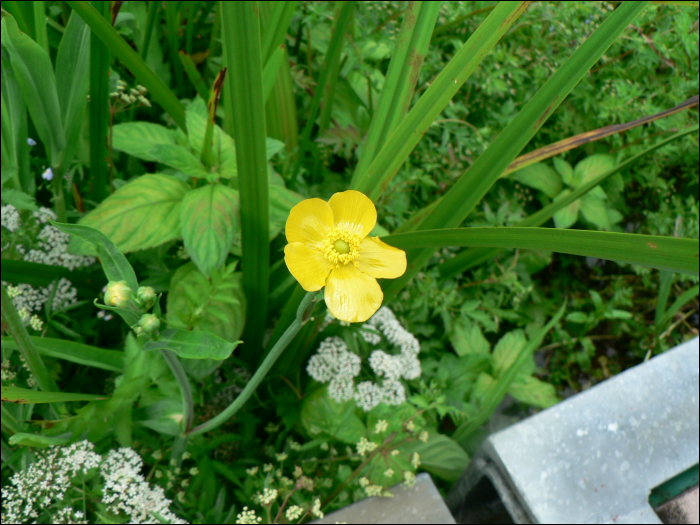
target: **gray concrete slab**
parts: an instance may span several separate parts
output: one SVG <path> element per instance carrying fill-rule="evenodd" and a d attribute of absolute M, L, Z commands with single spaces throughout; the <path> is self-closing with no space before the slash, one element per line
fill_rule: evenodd
<path fill-rule="evenodd" d="M 478 484 L 479 478 L 489 477 L 516 523 L 662 523 L 647 501 L 651 489 L 698 463 L 700 452 L 699 397 L 699 346 L 696 338 L 599 384 L 553 407 L 493 435 L 486 440 L 467 471 L 448 497 L 449 505 L 458 517 L 459 499 Z"/>
<path fill-rule="evenodd" d="M 407 489 L 400 485 L 393 486 L 390 490 L 394 497 L 374 497 L 359 501 L 313 522 L 319 524 L 349 523 L 358 524 L 452 524 L 456 523 L 429 474 L 421 473 L 416 476 L 416 482 L 414 486 Z"/>

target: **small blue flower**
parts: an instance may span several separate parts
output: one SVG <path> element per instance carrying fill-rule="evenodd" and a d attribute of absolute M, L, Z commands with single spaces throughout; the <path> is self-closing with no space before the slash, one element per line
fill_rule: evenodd
<path fill-rule="evenodd" d="M 29 146 L 35 146 L 37 144 L 35 140 L 31 138 L 27 138 L 27 142 Z"/>
<path fill-rule="evenodd" d="M 53 180 L 54 176 L 52 169 L 49 167 L 41 175 L 43 179 L 49 181 Z"/>

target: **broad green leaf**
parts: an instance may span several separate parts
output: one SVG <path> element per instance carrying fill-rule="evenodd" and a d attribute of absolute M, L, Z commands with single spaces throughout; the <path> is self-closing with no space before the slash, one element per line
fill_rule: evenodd
<path fill-rule="evenodd" d="M 150 153 L 151 148 L 158 145 L 176 145 L 175 132 L 163 126 L 147 122 L 129 122 L 114 125 L 112 129 L 113 139 L 113 148 L 143 160 L 154 162 L 158 160 Z"/>
<path fill-rule="evenodd" d="M 3 202 L 13 206 L 18 209 L 24 209 L 32 211 L 37 211 L 38 207 L 34 198 L 24 192 L 14 189 L 3 189 L 1 196 Z"/>
<path fill-rule="evenodd" d="M 20 31 L 14 18 L 8 13 L 4 13 L 1 25 L 2 45 L 9 51 L 12 69 L 25 100 L 27 108 L 41 140 L 49 146 L 52 165 L 57 166 L 60 162 L 60 155 L 66 144 L 66 140 L 61 115 L 61 109 L 56 88 L 56 81 L 51 60 L 45 50 L 27 35 Z"/>
<path fill-rule="evenodd" d="M 31 336 L 30 337 L 35 347 L 40 354 L 54 358 L 61 359 L 79 364 L 116 372 L 124 372 L 124 355 L 121 351 L 107 350 L 68 340 Z M 19 349 L 12 337 L 2 337 L 2 348 Z"/>
<path fill-rule="evenodd" d="M 515 172 L 510 176 L 512 179 L 530 187 L 541 191 L 551 198 L 556 196 L 562 191 L 562 183 L 558 174 L 550 167 L 546 164 L 542 163 L 536 163 Z"/>
<path fill-rule="evenodd" d="M 165 435 L 176 436 L 182 433 L 184 417 L 182 400 L 165 398 L 155 402 L 147 406 L 135 409 L 132 414 L 134 425 L 145 427 Z"/>
<path fill-rule="evenodd" d="M 477 377 L 471 395 L 470 401 L 474 402 L 478 405 L 482 405 L 493 389 L 495 382 L 495 380 L 493 376 L 485 372 L 481 372 Z"/>
<path fill-rule="evenodd" d="M 577 222 L 581 204 L 580 199 L 578 199 L 570 203 L 553 214 L 553 219 L 556 227 L 559 228 L 565 229 L 570 227 Z M 565 188 L 559 195 L 555 201 L 561 200 L 566 197 L 571 193 L 571 190 Z"/>
<path fill-rule="evenodd" d="M 457 322 L 454 327 L 453 333 L 450 340 L 456 352 L 460 357 L 468 354 L 489 354 L 490 350 L 490 345 L 483 335 L 479 326 L 475 323 Z"/>
<path fill-rule="evenodd" d="M 580 198 L 578 201 L 574 201 L 580 203 L 580 211 L 586 220 L 595 225 L 601 230 L 610 231 L 611 227 L 609 220 L 606 206 L 604 201 L 592 193 L 588 193 Z"/>
<path fill-rule="evenodd" d="M 56 61 L 56 75 L 57 91 L 61 106 L 61 114 L 66 137 L 66 151 L 62 160 L 64 165 L 68 165 L 73 157 L 78 145 L 78 140 L 83 121 L 83 117 L 87 102 L 89 83 L 90 57 L 90 29 L 76 12 L 72 12 L 58 50 Z"/>
<path fill-rule="evenodd" d="M 186 330 L 200 330 L 210 332 L 230 342 L 236 341 L 242 332 L 245 321 L 245 305 L 246 301 L 241 288 L 241 273 L 233 273 L 234 265 L 213 274 L 212 279 L 208 280 L 191 261 L 179 268 L 173 276 L 167 300 L 167 320 L 170 327 Z"/>
<path fill-rule="evenodd" d="M 68 224 L 52 222 L 53 225 L 61 231 L 72 236 L 71 244 L 76 238 L 92 246 L 99 257 L 103 269 L 106 276 L 109 281 L 126 281 L 127 285 L 135 292 L 138 288 L 138 282 L 134 271 L 124 255 L 106 235 L 100 231 L 86 225 L 76 224 Z"/>
<path fill-rule="evenodd" d="M 225 260 L 234 239 L 240 235 L 239 209 L 238 192 L 226 186 L 218 184 L 211 184 L 188 192 L 183 200 L 180 212 L 180 220 L 185 248 L 195 264 L 206 277 L 210 276 L 212 269 L 218 269 Z"/>
<path fill-rule="evenodd" d="M 421 231 L 388 236 L 381 239 L 397 248 L 459 246 L 476 246 L 544 250 L 593 257 L 661 269 L 666 269 L 694 276 L 698 276 L 698 240 L 694 239 L 608 232 L 546 228 L 498 227 L 500 228 L 462 228 Z"/>
<path fill-rule="evenodd" d="M 576 312 L 570 312 L 565 318 L 567 321 L 579 324 L 587 323 L 588 319 L 588 315 L 583 312 L 578 311 Z"/>
<path fill-rule="evenodd" d="M 309 434 L 313 436 L 323 433 L 330 437 L 354 446 L 359 442 L 361 437 L 365 437 L 367 433 L 365 426 L 362 421 L 355 413 L 356 407 L 354 401 L 339 403 L 329 398 L 327 392 L 327 387 L 323 387 L 304 399 L 301 411 L 301 423 Z"/>
<path fill-rule="evenodd" d="M 524 332 L 521 330 L 515 330 L 505 334 L 497 343 L 493 352 L 493 365 L 494 373 L 497 377 L 510 368 L 520 354 L 527 342 Z"/>
<path fill-rule="evenodd" d="M 427 444 L 417 440 L 404 445 L 401 449 L 409 453 L 417 452 L 420 457 L 420 467 L 433 475 L 449 482 L 454 483 L 462 474 L 468 465 L 470 460 L 469 456 L 459 444 L 452 439 L 445 435 L 437 432 L 430 432 Z"/>
<path fill-rule="evenodd" d="M 573 181 L 573 176 L 574 174 L 573 169 L 569 163 L 560 157 L 554 157 L 553 161 L 555 169 L 561 177 L 564 183 L 568 185 L 572 185 Z"/>
<path fill-rule="evenodd" d="M 38 403 L 51 403 L 75 401 L 86 401 L 107 399 L 107 396 L 74 393 L 56 392 L 39 391 L 11 386 L 3 386 L 1 387 L 2 397 L 2 402 L 7 402 L 23 404 Z"/>
<path fill-rule="evenodd" d="M 608 171 L 614 169 L 616 163 L 613 156 L 606 154 L 594 154 L 584 159 L 578 163 L 574 169 L 573 179 L 571 185 L 575 188 L 587 183 Z"/>
<path fill-rule="evenodd" d="M 123 253 L 154 247 L 180 236 L 179 214 L 182 200 L 189 189 L 188 185 L 174 177 L 160 174 L 142 176 L 123 186 L 80 220 L 79 224 L 101 230 Z"/>
<path fill-rule="evenodd" d="M 190 177 L 199 178 L 207 178 L 208 172 L 199 160 L 183 146 L 168 144 L 160 144 L 154 146 L 148 150 L 148 154 L 156 161 L 167 165 L 181 172 Z"/>
<path fill-rule="evenodd" d="M 518 376 L 510 386 L 507 392 L 515 398 L 524 403 L 542 408 L 547 408 L 556 404 L 559 400 L 556 395 L 555 387 L 550 384 L 531 376 L 526 377 Z"/>
<path fill-rule="evenodd" d="M 223 360 L 228 358 L 241 341 L 229 342 L 209 332 L 195 331 L 188 331 L 169 328 L 161 333 L 158 341 L 149 341 L 144 344 L 144 350 L 149 351 L 167 349 L 172 351 L 182 358 L 195 359 L 206 359 Z"/>

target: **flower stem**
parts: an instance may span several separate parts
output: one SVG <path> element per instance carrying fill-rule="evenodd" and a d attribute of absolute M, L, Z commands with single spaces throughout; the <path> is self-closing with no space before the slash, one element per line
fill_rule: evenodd
<path fill-rule="evenodd" d="M 192 427 L 194 415 L 194 404 L 192 390 L 187 376 L 182 364 L 173 351 L 166 349 L 161 349 L 161 354 L 169 366 L 179 386 L 181 394 L 185 419 L 185 432 L 188 432 Z"/>
<path fill-rule="evenodd" d="M 297 316 L 267 355 L 265 359 L 238 397 L 221 413 L 208 421 L 185 433 L 189 436 L 196 436 L 215 429 L 233 417 L 252 395 L 284 350 L 308 320 L 316 303 L 314 291 L 306 294 L 297 311 Z"/>
<path fill-rule="evenodd" d="M 1 285 L 1 306 L 2 322 L 6 329 L 15 340 L 21 353 L 30 371 L 35 378 L 40 389 L 49 392 L 59 392 L 59 390 L 35 347 L 34 346 L 24 325 L 4 285 Z"/>

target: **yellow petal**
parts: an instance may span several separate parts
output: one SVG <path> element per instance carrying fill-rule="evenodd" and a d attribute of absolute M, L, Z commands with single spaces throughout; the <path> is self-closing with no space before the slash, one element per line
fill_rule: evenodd
<path fill-rule="evenodd" d="M 306 291 L 318 291 L 326 284 L 326 280 L 332 268 L 331 264 L 320 251 L 308 248 L 304 243 L 296 242 L 285 245 L 285 262 L 290 272 Z"/>
<path fill-rule="evenodd" d="M 366 196 L 362 193 L 354 190 L 347 190 L 347 191 L 336 193 L 331 197 L 328 204 L 332 210 L 336 228 L 351 232 L 363 238 L 372 231 L 376 223 L 377 217 L 376 209 L 373 202 Z"/>
<path fill-rule="evenodd" d="M 377 237 L 365 237 L 362 242 L 362 249 L 358 263 L 358 269 L 365 274 L 375 278 L 397 278 L 405 273 L 407 265 L 406 255 L 404 251 L 386 244 Z"/>
<path fill-rule="evenodd" d="M 376 279 L 362 273 L 351 264 L 347 265 L 332 269 L 331 273 L 328 278 L 324 295 L 326 304 L 333 316 L 340 320 L 351 322 L 365 322 L 380 308 L 383 298 L 383 293 Z"/>
<path fill-rule="evenodd" d="M 313 247 L 322 242 L 333 227 L 333 212 L 327 202 L 317 198 L 313 198 L 304 200 L 293 207 L 287 220 L 286 225 L 286 235 L 288 243 L 301 242 Z"/>

